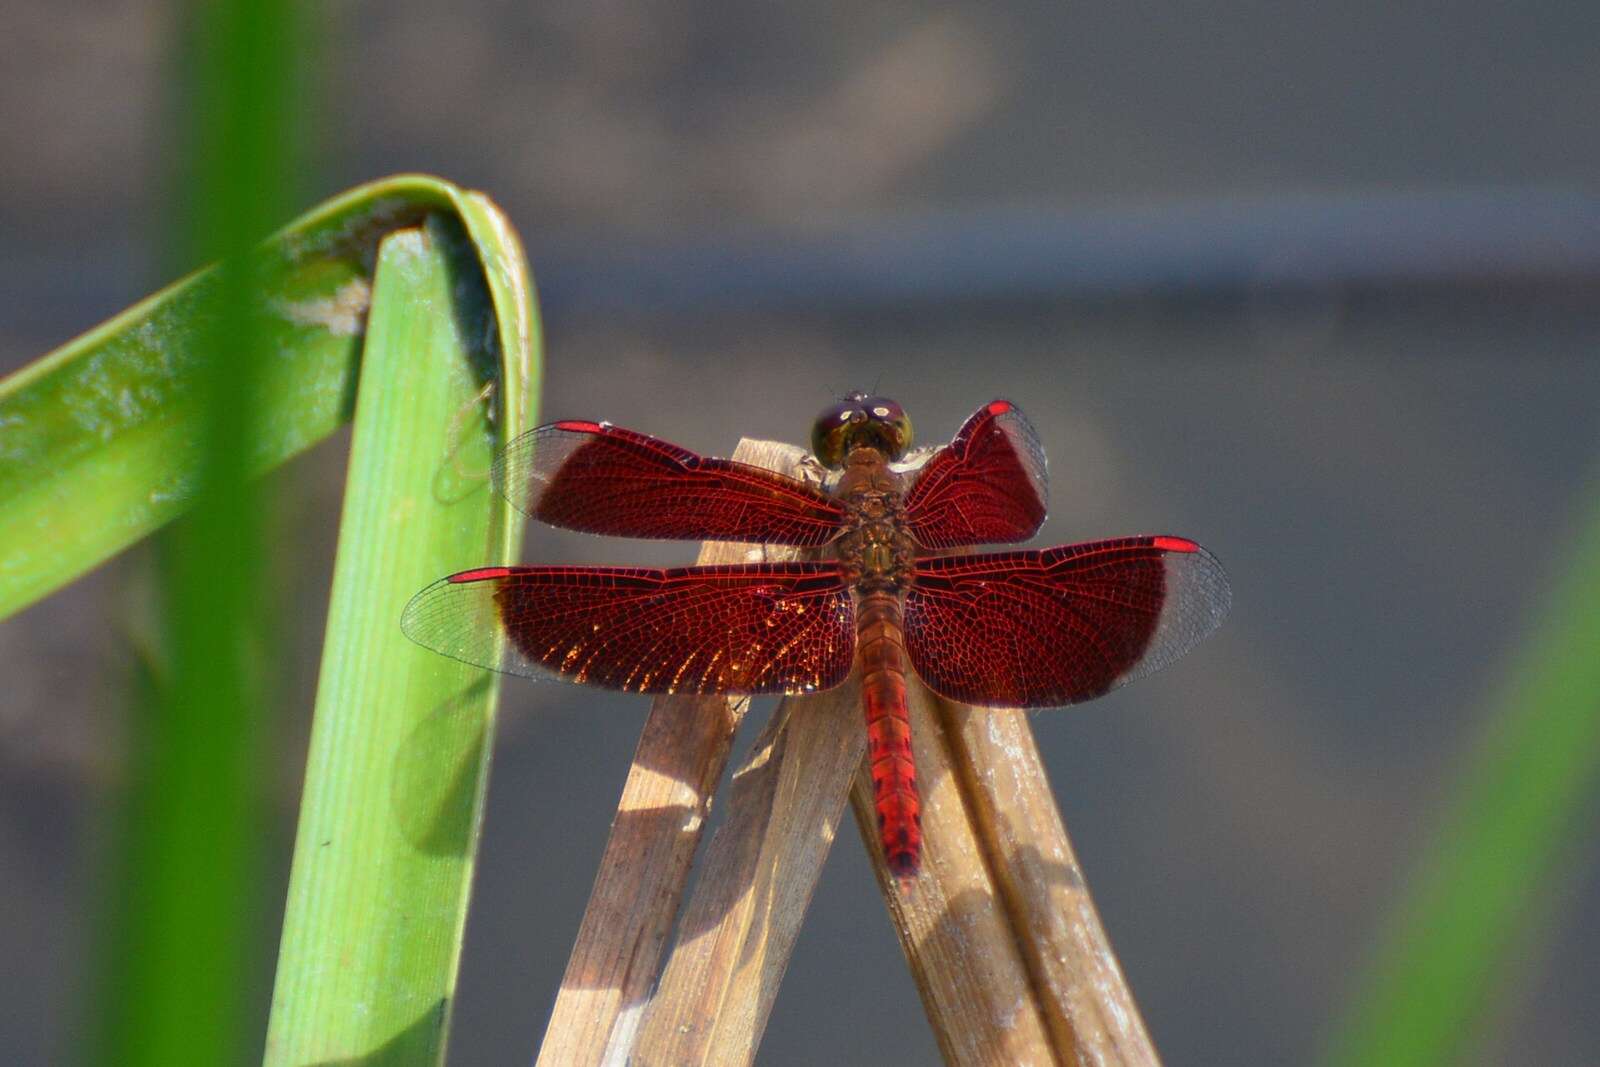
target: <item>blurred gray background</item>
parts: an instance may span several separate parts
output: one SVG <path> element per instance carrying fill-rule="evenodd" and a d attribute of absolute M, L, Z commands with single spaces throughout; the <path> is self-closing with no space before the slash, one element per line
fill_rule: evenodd
<path fill-rule="evenodd" d="M 1527 626 L 1600 484 L 1600 208 L 1600 23 L 1591 4 L 907 4 L 396 3 L 325 4 L 312 161 L 303 179 L 303 204 L 382 173 L 424 169 L 492 193 L 520 228 L 547 300 L 546 417 L 599 417 L 723 455 L 744 435 L 804 440 L 812 415 L 837 392 L 876 384 L 907 406 L 925 443 L 946 438 L 977 404 L 1005 395 L 1027 408 L 1051 457 L 1053 509 L 1042 544 L 1148 531 L 1203 540 L 1229 565 L 1237 604 L 1224 630 L 1175 667 L 1092 705 L 1037 717 L 1036 732 L 1091 887 L 1157 1043 L 1169 1064 L 1301 1063 L 1317 1052 Z M 16 2 L 0 35 L 0 371 L 13 370 L 171 279 L 160 254 L 170 173 L 174 17 L 164 4 Z M 144 564 L 136 551 L 0 627 L 0 1046 L 8 1063 L 50 1063 L 70 1052 L 81 1016 L 107 805 L 118 780 L 131 630 L 145 608 Z M 508 681 L 451 1051 L 454 1064 L 526 1063 L 540 1037 L 645 709 L 636 698 Z M 819 889 L 763 1044 L 762 1063 L 916 1064 L 937 1055 L 855 832 L 847 823 Z M 1515 947 L 1500 1011 L 1474 1063 L 1600 1063 L 1600 866 L 1588 835 L 1575 839 L 1540 933 Z M 286 615 L 272 899 L 281 908 L 348 439 L 342 436 L 275 477 Z M 694 548 L 529 532 L 529 560 L 687 562 Z M 258 992 L 263 1023 L 272 962 L 266 952 Z"/>

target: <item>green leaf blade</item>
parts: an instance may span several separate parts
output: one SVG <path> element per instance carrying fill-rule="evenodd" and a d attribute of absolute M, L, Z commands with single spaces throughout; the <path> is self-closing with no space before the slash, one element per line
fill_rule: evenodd
<path fill-rule="evenodd" d="M 465 917 L 497 690 L 494 677 L 409 644 L 398 629 L 401 610 L 411 595 L 446 572 L 512 558 L 521 521 L 488 487 L 487 472 L 495 442 L 525 426 L 529 373 L 536 372 L 537 328 L 520 248 L 497 245 L 510 265 L 509 276 L 485 274 L 496 311 L 494 336 L 517 338 L 520 347 L 502 352 L 493 411 L 486 397 L 481 323 L 491 303 L 461 300 L 461 263 L 446 226 L 395 234 L 383 244 L 364 361 L 338 558 L 267 1049 L 267 1064 L 438 1062 L 442 1057 Z"/>

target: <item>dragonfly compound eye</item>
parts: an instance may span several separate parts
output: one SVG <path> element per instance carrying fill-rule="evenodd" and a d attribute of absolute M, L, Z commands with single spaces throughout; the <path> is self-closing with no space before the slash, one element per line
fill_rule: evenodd
<path fill-rule="evenodd" d="M 842 467 L 846 454 L 854 447 L 873 447 L 883 452 L 892 460 L 901 458 L 910 446 L 912 439 L 911 422 L 901 406 L 888 398 L 854 393 L 845 397 L 819 414 L 813 426 L 812 437 L 813 453 L 828 468 Z"/>

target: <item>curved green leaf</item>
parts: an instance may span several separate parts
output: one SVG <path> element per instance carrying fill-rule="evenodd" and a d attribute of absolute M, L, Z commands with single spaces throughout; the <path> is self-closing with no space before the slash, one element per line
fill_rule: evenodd
<path fill-rule="evenodd" d="M 196 386 L 197 344 L 221 297 L 214 267 L 181 280 L 0 382 L 0 620 L 66 584 L 182 512 L 194 497 L 201 469 L 204 416 Z M 401 175 L 360 186 L 317 207 L 266 242 L 260 250 L 260 299 L 273 360 L 267 371 L 250 469 L 266 471 L 326 437 L 350 415 L 378 242 L 390 231 L 419 224 L 430 212 L 455 217 L 465 230 L 494 300 L 500 347 L 525 382 L 532 380 L 538 330 L 532 313 L 509 314 L 513 306 L 532 307 L 530 285 L 514 233 L 486 198 L 431 176 Z"/>
<path fill-rule="evenodd" d="M 408 597 L 445 572 L 483 563 L 510 561 L 521 520 L 488 486 L 487 469 L 498 439 L 524 428 L 536 328 L 520 258 L 507 229 L 487 282 L 522 313 L 496 316 L 502 328 L 498 363 L 483 346 L 492 309 L 481 287 L 461 283 L 479 272 L 454 246 L 453 228 L 438 222 L 391 235 L 382 245 L 362 372 L 335 577 L 266 1054 L 267 1064 L 437 1062 L 442 1056 L 468 899 L 497 687 L 491 675 L 410 645 L 396 625 Z M 484 227 L 502 226 L 498 214 L 481 204 Z"/>
<path fill-rule="evenodd" d="M 205 453 L 216 419 L 208 413 L 206 344 L 237 317 L 240 278 L 249 277 L 250 324 L 265 331 L 268 356 L 246 395 L 260 398 L 240 447 L 251 454 L 228 468 L 260 474 L 321 440 L 355 410 L 355 427 L 325 647 L 267 1045 L 268 1063 L 431 1062 L 441 1057 L 465 918 L 497 691 L 493 677 L 409 645 L 397 626 L 407 596 L 447 571 L 514 557 L 521 521 L 488 487 L 488 462 L 496 445 L 529 425 L 538 382 L 540 333 L 531 278 L 516 233 L 488 199 L 432 177 L 401 176 L 358 187 L 311 212 L 257 248 L 247 274 L 204 270 L 162 291 L 0 383 L 0 619 L 19 611 L 185 511 L 214 465 Z M 150 967 L 183 948 L 184 877 L 206 877 L 204 849 L 190 833 L 170 866 L 135 874 L 139 886 L 160 882 L 164 923 L 144 946 Z M 144 806 L 141 828 L 157 835 L 176 817 L 170 807 Z M 105 1052 L 118 1060 L 138 1029 L 119 1027 Z M 225 693 L 189 693 L 197 709 Z M 223 776 L 249 775 L 230 763 Z"/>

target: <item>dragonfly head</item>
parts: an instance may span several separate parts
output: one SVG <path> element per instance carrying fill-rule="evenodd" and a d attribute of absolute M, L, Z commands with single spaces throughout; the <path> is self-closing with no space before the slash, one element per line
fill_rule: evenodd
<path fill-rule="evenodd" d="M 840 468 L 852 447 L 873 447 L 884 453 L 890 461 L 900 460 L 912 443 L 912 426 L 909 418 L 898 403 L 885 397 L 851 393 L 820 413 L 813 426 L 812 437 L 813 451 L 819 461 L 829 468 Z"/>

